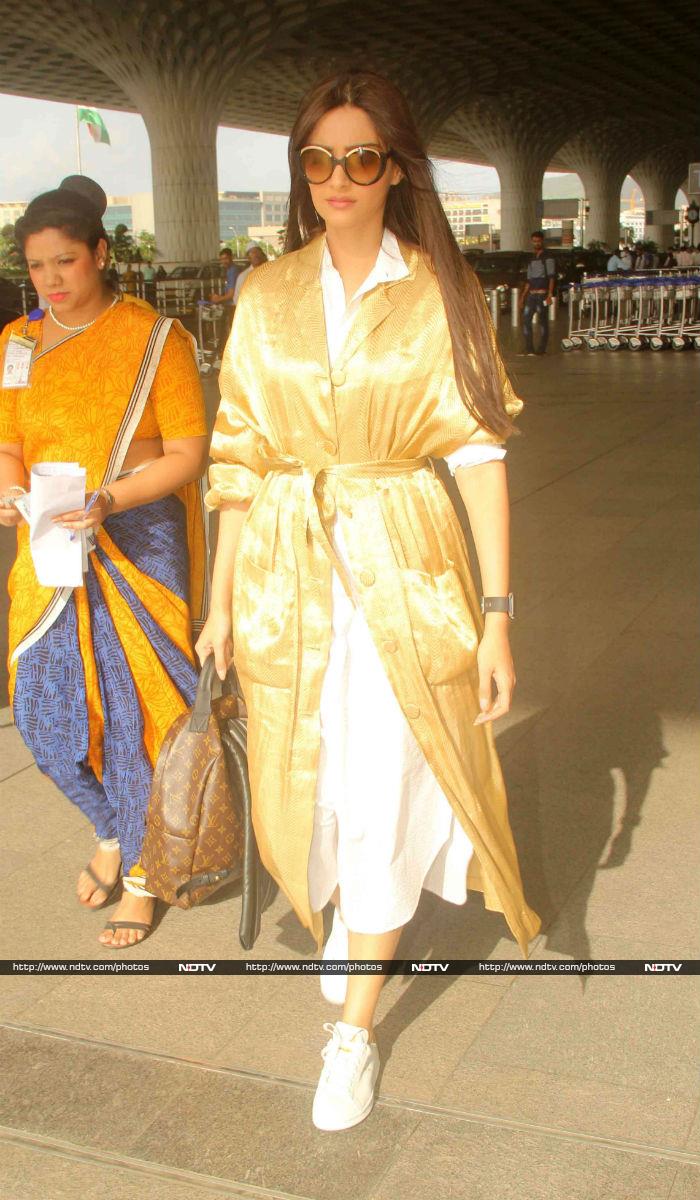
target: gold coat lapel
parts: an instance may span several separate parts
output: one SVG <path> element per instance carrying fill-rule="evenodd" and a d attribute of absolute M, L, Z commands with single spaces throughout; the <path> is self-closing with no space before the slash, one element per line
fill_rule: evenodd
<path fill-rule="evenodd" d="M 387 285 L 381 284 L 361 299 L 358 313 L 352 325 L 347 339 L 340 353 L 340 360 L 337 364 L 338 369 L 344 369 L 365 340 L 394 309 L 394 305 L 388 293 Z"/>
<path fill-rule="evenodd" d="M 330 374 L 320 274 L 320 263 L 326 238 L 319 234 L 298 253 L 297 264 L 288 277 L 289 286 L 280 317 L 282 329 L 289 325 L 299 362 L 308 361 L 318 366 L 325 377 Z"/>
<path fill-rule="evenodd" d="M 399 240 L 399 247 L 409 272 L 404 278 L 379 284 L 362 299 L 357 316 L 351 327 L 349 335 L 340 355 L 340 360 L 337 365 L 339 369 L 344 369 L 363 343 L 386 318 L 393 310 L 395 306 L 392 296 L 393 289 L 406 284 L 414 279 L 418 260 L 417 248 Z"/>

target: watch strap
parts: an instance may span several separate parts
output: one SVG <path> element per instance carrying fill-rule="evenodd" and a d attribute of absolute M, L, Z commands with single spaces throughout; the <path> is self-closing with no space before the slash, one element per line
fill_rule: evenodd
<path fill-rule="evenodd" d="M 506 596 L 481 596 L 481 610 L 482 614 L 490 612 L 506 612 L 512 620 L 514 617 L 514 600 L 513 593 L 511 592 Z"/>

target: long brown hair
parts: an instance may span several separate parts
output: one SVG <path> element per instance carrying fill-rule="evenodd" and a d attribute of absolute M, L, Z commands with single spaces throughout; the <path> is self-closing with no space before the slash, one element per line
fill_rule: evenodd
<path fill-rule="evenodd" d="M 347 104 L 362 108 L 372 120 L 382 142 L 402 171 L 403 179 L 389 190 L 384 216 L 384 225 L 400 238 L 426 253 L 439 282 L 450 332 L 457 386 L 466 406 L 481 426 L 504 438 L 514 431 L 503 402 L 503 388 L 507 377 L 496 348 L 495 335 L 481 286 L 459 249 L 436 191 L 432 168 L 406 100 L 400 90 L 387 79 L 371 71 L 345 70 L 319 82 L 304 96 L 290 136 L 288 150 L 291 181 L 285 252 L 299 249 L 325 226 L 313 206 L 310 191 L 301 171 L 298 152 L 308 141 L 315 124 L 330 110 Z"/>

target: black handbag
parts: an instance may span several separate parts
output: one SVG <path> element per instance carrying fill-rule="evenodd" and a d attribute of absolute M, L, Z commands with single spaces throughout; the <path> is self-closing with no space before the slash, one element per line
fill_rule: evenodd
<path fill-rule="evenodd" d="M 188 908 L 202 901 L 224 883 L 240 879 L 242 883 L 242 908 L 239 931 L 239 941 L 245 950 L 251 950 L 259 933 L 262 913 L 277 893 L 277 885 L 262 864 L 253 830 L 247 756 L 247 714 L 236 671 L 232 664 L 218 699 L 212 698 L 216 679 L 214 658 L 210 654 L 201 670 L 194 706 L 174 722 L 162 746 L 155 769 L 141 860 L 147 875 L 149 889 L 170 904 Z"/>

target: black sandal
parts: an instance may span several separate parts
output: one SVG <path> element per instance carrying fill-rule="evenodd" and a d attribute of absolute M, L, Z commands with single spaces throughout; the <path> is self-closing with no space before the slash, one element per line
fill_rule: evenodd
<path fill-rule="evenodd" d="M 99 910 L 107 905 L 118 888 L 121 882 L 121 875 L 120 873 L 111 885 L 106 883 L 99 878 L 89 863 L 83 869 L 89 876 L 97 886 L 97 890 L 102 890 L 106 895 L 105 899 L 97 904 L 91 904 L 89 900 L 85 901 L 79 899 L 79 903 L 84 907 Z"/>
<path fill-rule="evenodd" d="M 114 932 L 118 929 L 128 929 L 141 930 L 145 931 L 145 936 L 136 942 L 131 944 L 127 943 L 120 945 L 101 943 L 104 947 L 119 950 L 132 948 L 143 943 L 149 935 L 152 929 L 152 924 L 143 923 L 132 921 L 112 921 L 105 924 L 104 929 Z"/>

